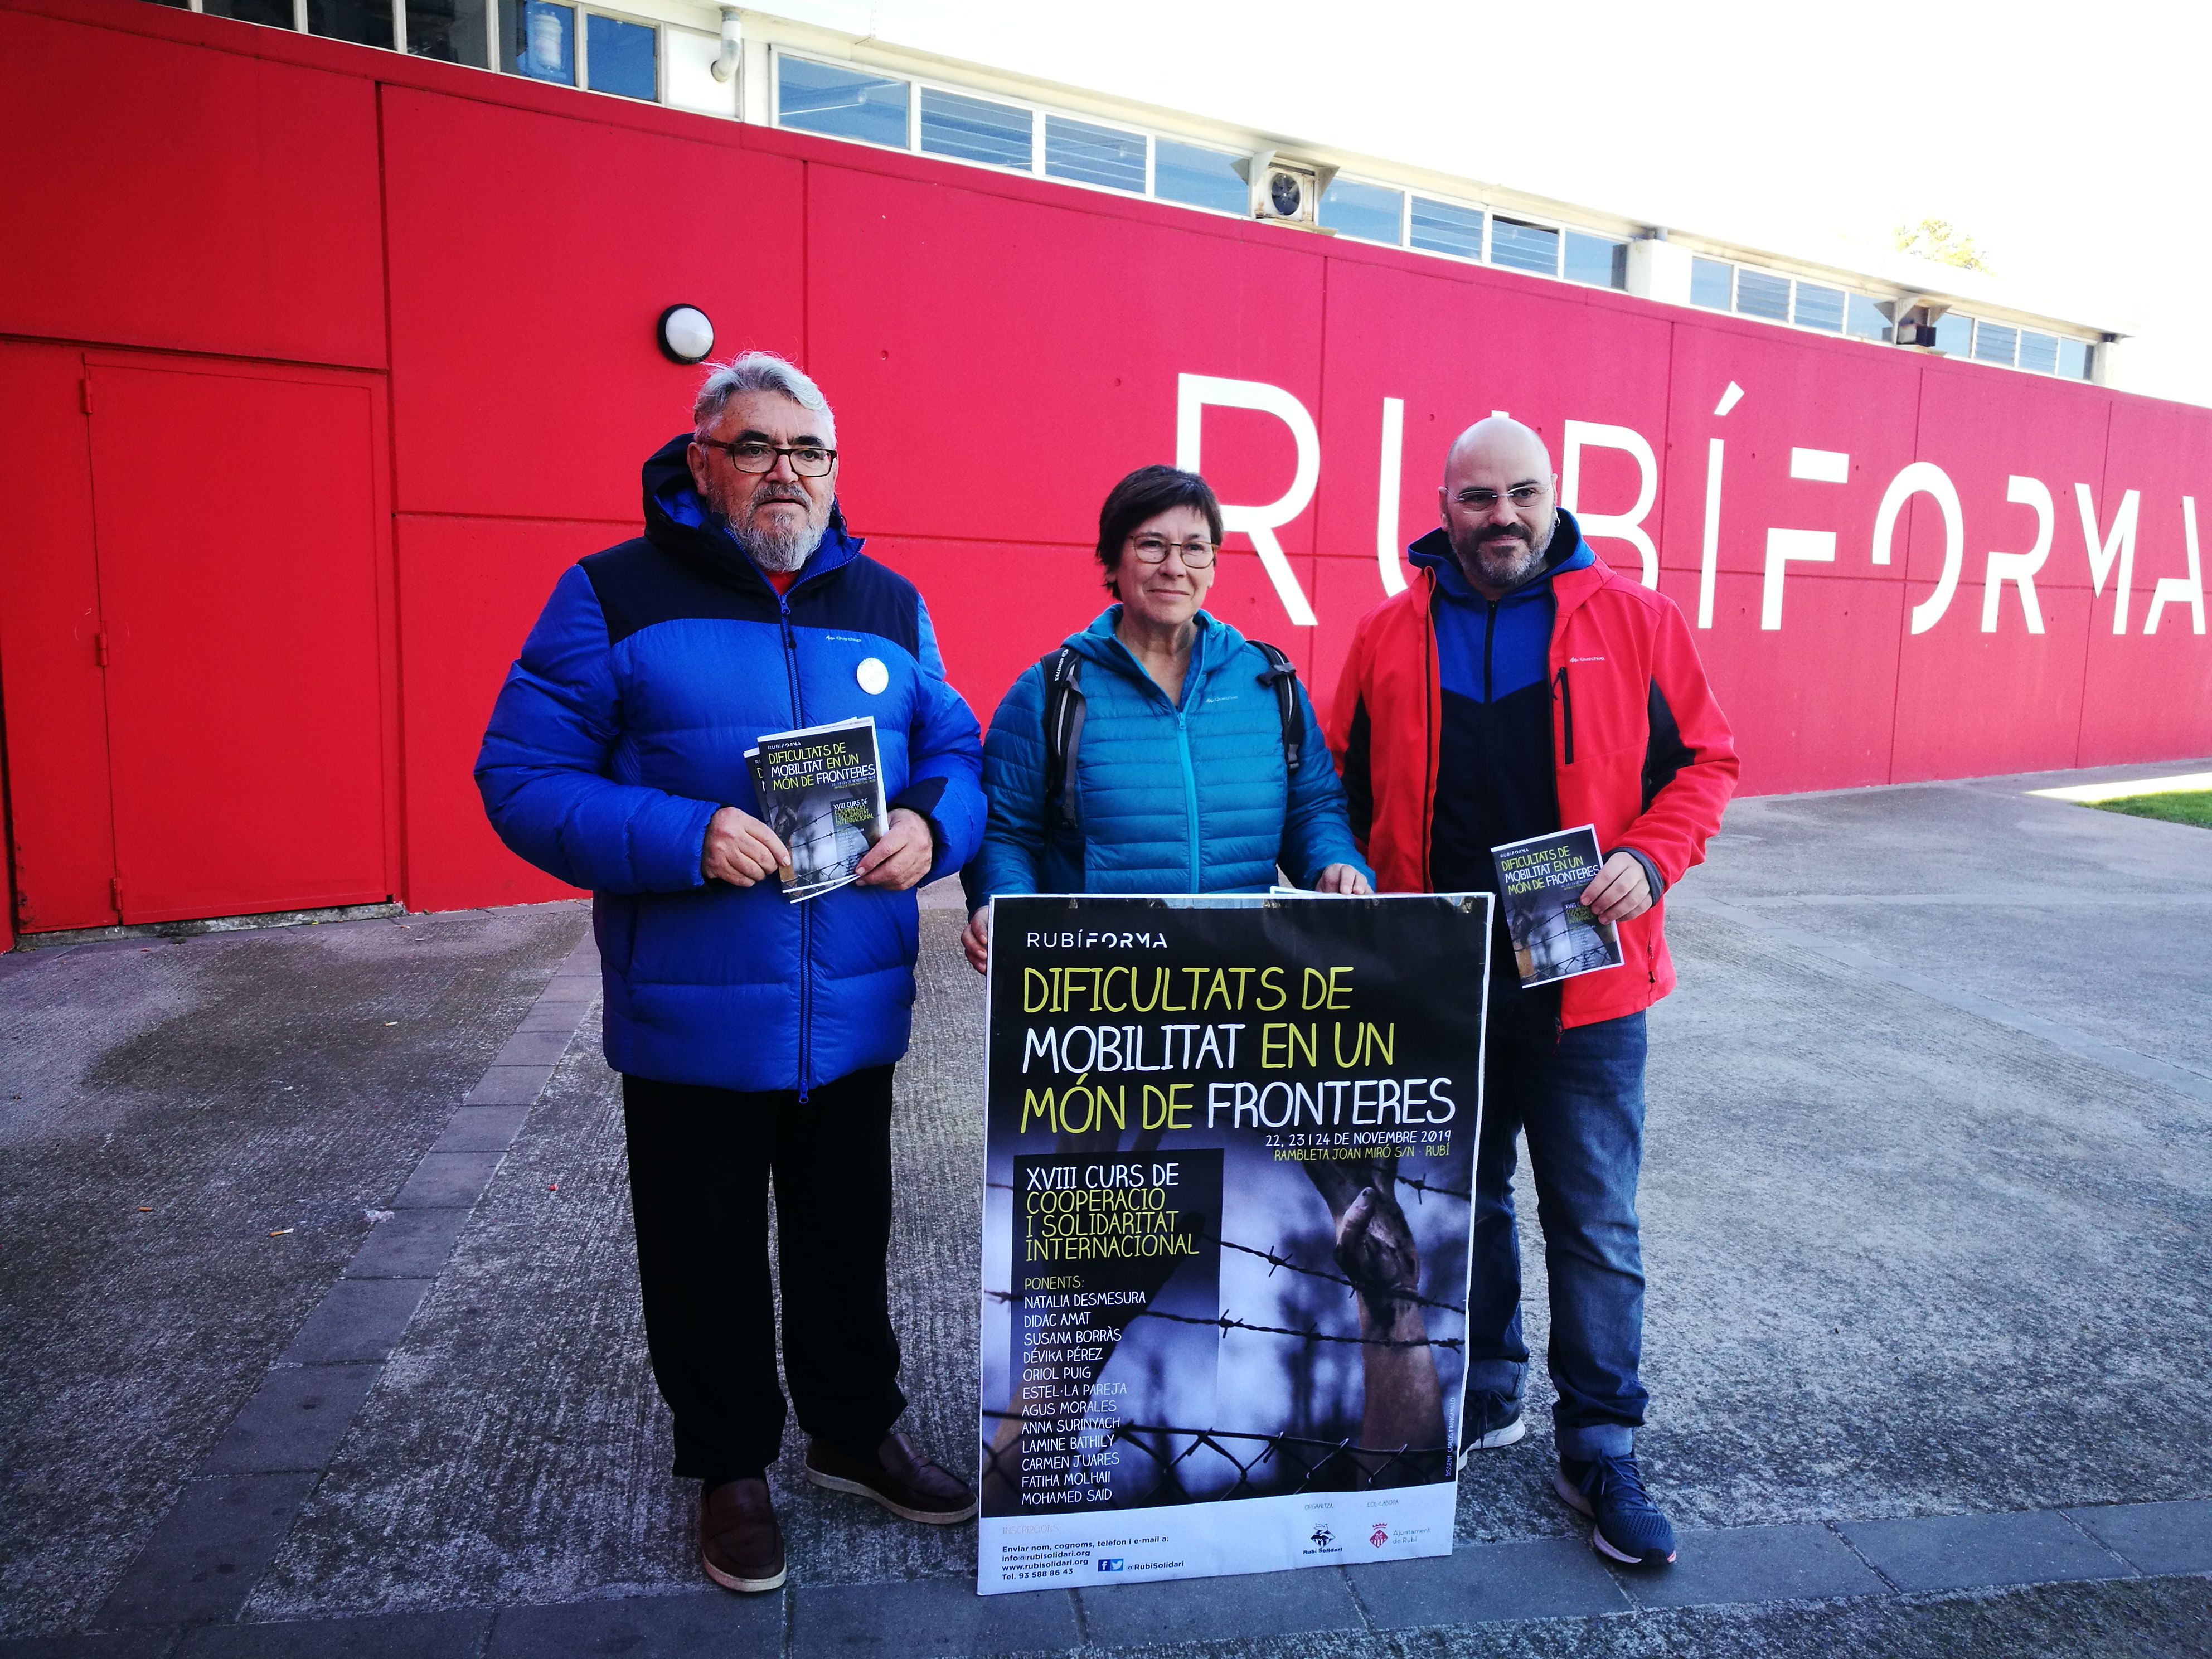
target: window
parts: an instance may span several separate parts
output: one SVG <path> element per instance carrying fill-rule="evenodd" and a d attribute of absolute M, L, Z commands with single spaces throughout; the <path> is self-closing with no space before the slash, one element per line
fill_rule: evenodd
<path fill-rule="evenodd" d="M 1844 327 L 1846 295 L 1841 290 L 1799 281 L 1795 286 L 1794 319 L 1799 325 L 1829 332 L 1841 332 Z"/>
<path fill-rule="evenodd" d="M 1565 274 L 1568 280 L 1620 289 L 1626 288 L 1627 249 L 1623 242 L 1569 230 L 1564 234 Z"/>
<path fill-rule="evenodd" d="M 1719 310 L 1728 310 L 1733 307 L 1734 267 L 1726 263 L 1693 257 L 1692 270 L 1692 301 L 1693 305 Z"/>
<path fill-rule="evenodd" d="M 331 39 L 389 48 L 395 43 L 390 0 L 308 0 L 307 15 L 309 33 Z"/>
<path fill-rule="evenodd" d="M 2092 359 L 2089 343 L 2078 339 L 2061 338 L 2058 342 L 2058 374 L 2066 378 L 2086 380 L 2090 377 Z"/>
<path fill-rule="evenodd" d="M 1492 264 L 1513 269 L 1550 276 L 1558 275 L 1559 233 L 1555 229 L 1495 215 L 1492 219 L 1491 255 Z"/>
<path fill-rule="evenodd" d="M 574 11 L 570 7 L 543 0 L 500 0 L 502 43 L 502 67 L 509 73 L 562 84 L 574 84 Z"/>
<path fill-rule="evenodd" d="M 2018 331 L 2011 327 L 1983 320 L 1976 323 L 1972 354 L 1976 361 L 2010 366 L 2015 362 Z"/>
<path fill-rule="evenodd" d="M 287 29 L 294 28 L 295 20 L 289 0 L 204 0 L 204 9 L 207 15 L 222 16 Z"/>
<path fill-rule="evenodd" d="M 2045 374 L 2055 374 L 2057 365 L 2059 341 L 2054 337 L 2030 331 L 2022 331 L 2019 338 L 2018 366 L 2022 368 Z"/>
<path fill-rule="evenodd" d="M 482 68 L 487 64 L 486 10 L 480 0 L 407 0 L 405 13 L 407 50 L 410 55 Z"/>
<path fill-rule="evenodd" d="M 1154 140 L 1154 193 L 1158 198 L 1243 216 L 1249 209 L 1247 182 L 1235 171 L 1237 156 L 1167 139 Z"/>
<path fill-rule="evenodd" d="M 1480 211 L 1416 197 L 1410 203 L 1411 244 L 1415 248 L 1479 260 L 1483 253 L 1484 214 Z"/>
<path fill-rule="evenodd" d="M 1893 340 L 1893 331 L 1887 319 L 1873 300 L 1863 295 L 1850 293 L 1848 296 L 1845 331 L 1854 337 L 1886 343 Z"/>
<path fill-rule="evenodd" d="M 1029 171 L 1031 166 L 1033 120 L 1030 111 L 1021 106 L 925 87 L 919 91 L 920 147 L 923 151 Z"/>
<path fill-rule="evenodd" d="M 908 144 L 908 82 L 780 55 L 777 58 L 777 116 L 780 125 L 807 131 L 905 149 Z"/>
<path fill-rule="evenodd" d="M 658 99 L 657 31 L 650 27 L 594 14 L 586 14 L 586 78 L 591 89 L 653 102 Z"/>
<path fill-rule="evenodd" d="M 1047 116 L 1045 171 L 1052 176 L 1143 194 L 1146 188 L 1146 139 L 1143 135 L 1060 116 Z"/>
<path fill-rule="evenodd" d="M 1740 313 L 1779 322 L 1786 322 L 1790 317 L 1790 280 L 1769 272 L 1740 267 L 1737 272 L 1735 309 Z"/>
<path fill-rule="evenodd" d="M 1404 196 L 1401 191 L 1339 179 L 1331 181 L 1319 204 L 1319 223 L 1354 239 L 1398 246 L 1401 242 Z"/>
<path fill-rule="evenodd" d="M 1954 313 L 1946 313 L 1936 321 L 1936 349 L 1948 355 L 1961 356 L 1969 356 L 1972 337 L 1972 322 L 1970 318 Z"/>

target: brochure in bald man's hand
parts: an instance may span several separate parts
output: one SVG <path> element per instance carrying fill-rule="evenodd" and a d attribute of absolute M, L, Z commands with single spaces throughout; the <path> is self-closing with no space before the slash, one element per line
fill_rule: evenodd
<path fill-rule="evenodd" d="M 1603 862 L 1593 825 L 1586 825 L 1504 844 L 1492 848 L 1498 877 L 1501 908 L 1524 989 L 1620 965 L 1624 961 L 1615 925 L 1598 921 L 1577 898 L 1601 872 Z"/>
<path fill-rule="evenodd" d="M 763 735 L 745 757 L 763 821 L 790 850 L 792 863 L 779 872 L 785 899 L 796 902 L 854 882 L 860 860 L 885 831 L 887 820 L 875 722 L 870 715 L 824 725 Z"/>

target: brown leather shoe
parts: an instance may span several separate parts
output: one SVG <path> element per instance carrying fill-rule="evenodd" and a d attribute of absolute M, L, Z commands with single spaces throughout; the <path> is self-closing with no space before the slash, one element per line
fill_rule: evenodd
<path fill-rule="evenodd" d="M 970 1519 L 977 1511 L 975 1494 L 966 1483 L 917 1452 L 905 1435 L 894 1432 L 881 1443 L 875 1465 L 866 1464 L 823 1441 L 810 1439 L 805 1458 L 805 1473 L 810 1482 L 826 1488 L 869 1498 L 902 1518 L 927 1524 L 953 1524 Z"/>
<path fill-rule="evenodd" d="M 782 1542 L 766 1481 L 760 1479 L 745 1479 L 723 1484 L 702 1495 L 700 1519 L 701 1563 L 710 1579 L 726 1589 L 746 1594 L 775 1590 L 786 1582 L 786 1566 Z"/>

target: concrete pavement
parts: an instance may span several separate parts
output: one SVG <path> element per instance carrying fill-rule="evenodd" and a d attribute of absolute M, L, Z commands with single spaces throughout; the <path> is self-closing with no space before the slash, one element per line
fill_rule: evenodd
<path fill-rule="evenodd" d="M 0 958 L 0 1336 L 11 1361 L 0 1373 L 0 1654 L 1174 1651 L 1180 1653 L 2197 1653 L 2212 1650 L 2212 1403 L 2202 1384 L 2212 1339 L 2212 837 L 2025 794 L 2055 776 L 1746 801 L 1669 906 L 1682 989 L 1654 1014 L 1644 1213 L 1652 1419 L 1641 1442 L 1647 1474 L 1685 1531 L 1681 1565 L 1656 1580 L 1606 1572 L 1546 1486 L 1548 1395 L 1540 1382 L 1528 1439 L 1480 1458 L 1462 1482 L 1459 1551 L 1449 1562 L 983 1601 L 972 1594 L 972 1531 L 912 1528 L 797 1481 L 794 1444 L 775 1477 L 793 1563 L 789 1589 L 749 1602 L 702 1589 L 638 1325 L 615 1081 L 597 1056 L 589 948 L 576 906 L 88 946 Z M 914 1056 L 901 1072 L 896 1299 L 916 1437 L 955 1460 L 972 1446 L 980 985 L 956 959 L 957 909 L 930 908 Z M 1523 1218 L 1533 1347 L 1544 1336 L 1540 1237 Z"/>

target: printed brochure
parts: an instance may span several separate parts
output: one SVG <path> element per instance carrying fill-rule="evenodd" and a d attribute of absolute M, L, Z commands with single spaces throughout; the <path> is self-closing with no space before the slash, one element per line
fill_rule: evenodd
<path fill-rule="evenodd" d="M 797 902 L 853 882 L 860 860 L 885 831 L 887 817 L 874 720 L 865 716 L 827 725 L 763 735 L 745 757 L 765 823 L 789 849 L 793 863 L 779 872 L 786 900 Z"/>
<path fill-rule="evenodd" d="M 1623 958 L 1615 925 L 1600 922 L 1576 898 L 1600 872 L 1602 865 L 1594 826 L 1586 825 L 1494 847 L 1492 853 L 1498 877 L 1503 917 L 1512 944 L 1522 987 L 1532 988 L 1621 964 Z"/>

